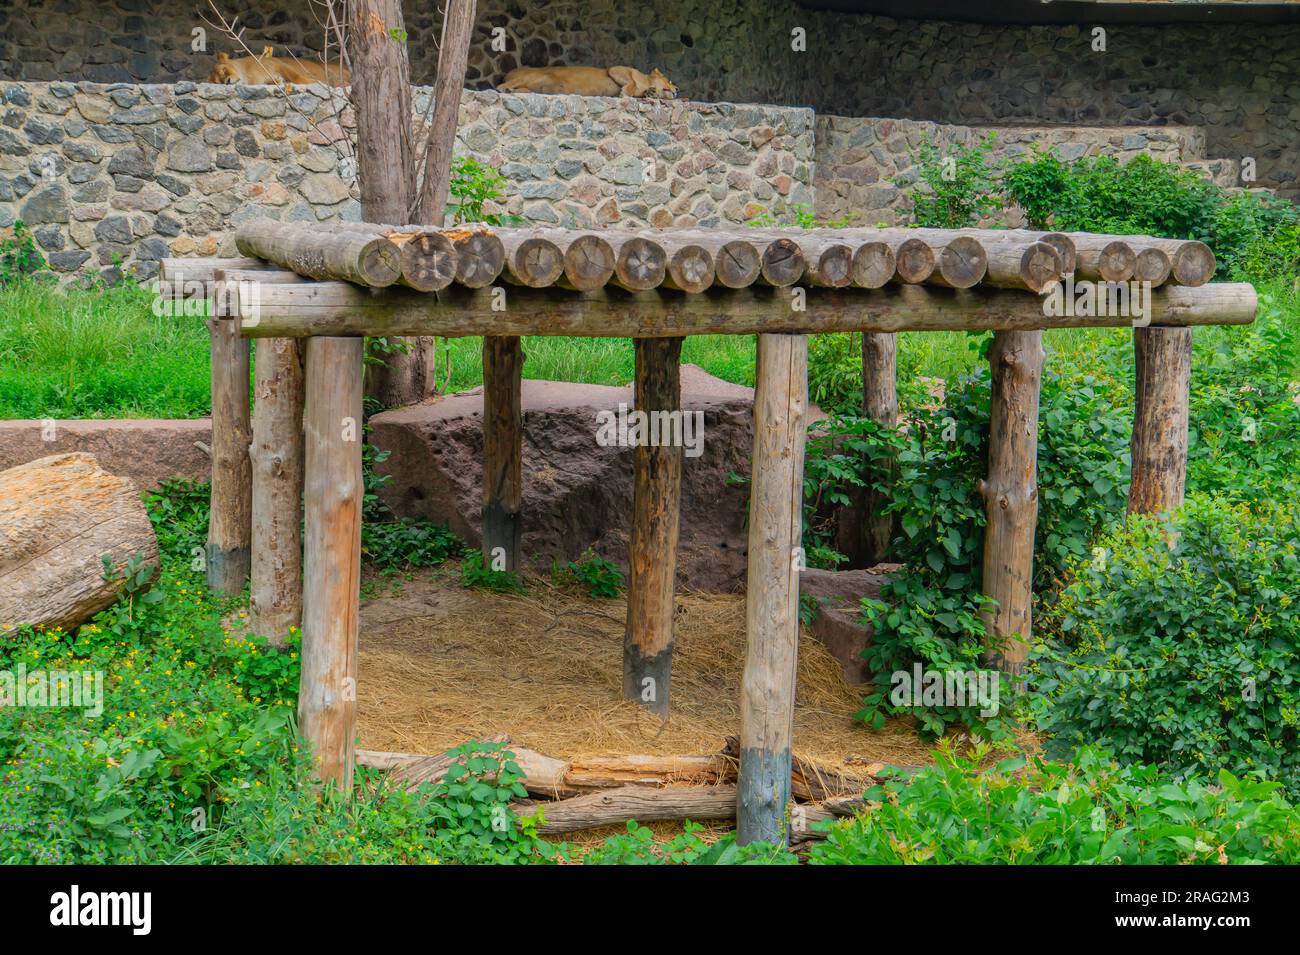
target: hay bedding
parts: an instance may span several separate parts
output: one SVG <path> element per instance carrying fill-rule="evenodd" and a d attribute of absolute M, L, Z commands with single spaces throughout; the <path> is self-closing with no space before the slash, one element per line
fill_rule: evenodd
<path fill-rule="evenodd" d="M 718 753 L 739 728 L 739 691 L 745 651 L 743 595 L 679 594 L 670 719 L 664 722 L 621 698 L 624 601 L 588 599 L 534 578 L 525 597 L 462 589 L 454 571 L 441 568 L 406 581 L 398 593 L 382 593 L 362 605 L 358 688 L 360 746 L 366 749 L 434 754 L 474 738 L 507 735 L 514 743 L 560 758 L 632 754 L 681 755 Z M 860 706 L 862 689 L 845 683 L 839 663 L 818 643 L 805 635 L 800 642 L 794 741 L 795 754 L 828 767 L 879 761 L 913 765 L 931 761 L 910 720 L 891 720 L 881 732 L 873 732 L 851 718 Z"/>

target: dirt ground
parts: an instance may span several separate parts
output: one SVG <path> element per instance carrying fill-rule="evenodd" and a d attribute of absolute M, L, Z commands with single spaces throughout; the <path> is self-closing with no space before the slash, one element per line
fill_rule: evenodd
<path fill-rule="evenodd" d="M 663 722 L 621 697 L 624 601 L 591 599 L 531 577 L 527 596 L 463 589 L 454 568 L 440 568 L 400 578 L 368 578 L 362 606 L 358 687 L 360 744 L 363 749 L 434 754 L 474 738 L 505 735 L 515 743 L 558 758 L 634 754 L 677 755 L 718 753 L 739 728 L 739 693 L 745 648 L 743 595 L 679 594 L 670 717 Z M 908 765 L 929 762 L 928 747 L 918 739 L 910 719 L 892 720 L 878 733 L 852 718 L 860 706 L 863 688 L 845 683 L 839 662 L 806 633 L 800 640 L 794 744 L 796 754 L 829 767 L 885 762 Z"/>

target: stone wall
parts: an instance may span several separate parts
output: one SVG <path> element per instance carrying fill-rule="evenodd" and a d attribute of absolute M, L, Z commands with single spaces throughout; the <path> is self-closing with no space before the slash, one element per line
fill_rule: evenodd
<path fill-rule="evenodd" d="M 58 83 L 0 85 L 0 229 L 20 218 L 32 229 L 53 268 L 65 274 L 99 272 L 111 279 L 123 270 L 148 279 L 166 255 L 234 255 L 233 228 L 255 216 L 308 222 L 360 218 L 354 180 L 349 175 L 349 114 L 337 111 L 324 87 L 306 87 L 287 96 L 275 88 L 183 83 L 171 85 L 111 85 Z M 807 109 L 477 92 L 464 96 L 456 150 L 498 166 L 508 179 L 506 210 L 528 221 L 576 226 L 613 224 L 716 225 L 724 219 L 742 222 L 765 209 L 788 221 L 793 204 L 813 205 L 813 114 Z M 418 89 L 413 109 L 423 111 L 430 91 Z"/>
<path fill-rule="evenodd" d="M 1204 175 L 1230 187 L 1237 178 L 1237 162 L 1228 160 L 1206 161 L 1204 134 L 1195 127 L 974 127 L 921 121 L 818 115 L 816 122 L 816 151 L 815 210 L 818 217 L 828 221 L 845 220 L 854 225 L 901 225 L 911 221 L 912 204 L 907 187 L 919 180 L 913 156 L 924 137 L 945 152 L 953 147 L 970 147 L 993 134 L 990 162 L 993 167 L 1045 147 L 1067 162 L 1087 156 L 1108 155 L 1125 162 L 1139 154 L 1198 168 Z"/>
<path fill-rule="evenodd" d="M 633 5 L 612 0 L 482 0 L 466 78 L 471 87 L 489 86 L 514 66 L 568 63 L 662 67 L 692 100 L 808 105 L 824 114 L 886 116 L 968 125 L 1047 124 L 1115 126 L 1191 125 L 1205 128 L 1209 156 L 1256 160 L 1258 184 L 1300 195 L 1300 26 L 1238 23 L 1107 26 L 1106 51 L 1094 51 L 1091 30 L 1069 25 L 1024 26 L 893 19 L 871 15 L 808 11 L 792 0 L 647 0 Z M 0 76 L 31 80 L 166 81 L 206 78 L 215 51 L 232 45 L 205 23 L 201 0 L 190 5 L 164 0 L 12 0 L 0 10 Z M 221 5 L 247 29 L 248 46 L 306 53 L 321 47 L 325 34 L 315 23 L 308 3 L 291 10 L 277 0 L 244 0 Z M 439 25 L 436 5 L 411 0 L 405 5 L 414 82 L 431 82 Z M 791 50 L 791 30 L 806 32 L 806 50 Z M 205 50 L 192 50 L 194 29 L 207 29 Z M 494 28 L 503 29 L 501 49 L 491 43 Z"/>

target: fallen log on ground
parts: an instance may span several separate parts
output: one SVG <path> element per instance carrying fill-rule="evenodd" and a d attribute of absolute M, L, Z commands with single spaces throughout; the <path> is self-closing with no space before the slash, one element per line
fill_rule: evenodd
<path fill-rule="evenodd" d="M 558 834 L 634 821 L 643 822 L 687 819 L 696 820 L 733 819 L 736 813 L 736 787 L 730 783 L 716 786 L 674 786 L 657 788 L 635 785 L 600 791 L 554 802 L 516 804 L 515 811 L 521 817 L 535 816 L 539 808 L 543 814 L 536 830 L 543 834 Z"/>
<path fill-rule="evenodd" d="M 123 588 L 122 569 L 137 555 L 157 573 L 159 551 L 153 528 L 132 480 L 106 473 L 90 453 L 66 453 L 52 455 L 0 472 L 0 623 L 14 626 L 24 624 L 71 629 L 112 604 Z M 105 579 L 104 557 L 109 560 L 114 571 Z"/>

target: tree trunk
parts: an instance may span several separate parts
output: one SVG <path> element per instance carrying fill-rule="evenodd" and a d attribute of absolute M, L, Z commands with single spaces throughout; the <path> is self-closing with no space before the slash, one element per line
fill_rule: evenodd
<path fill-rule="evenodd" d="M 1030 644 L 1034 539 L 1038 504 L 1036 464 L 1040 383 L 1044 359 L 1041 331 L 1021 332 L 996 332 L 988 354 L 992 375 L 988 478 L 980 483 L 987 514 L 983 561 L 983 593 L 997 602 L 996 609 L 984 617 L 992 649 L 987 658 L 1005 671 L 1019 675 L 1027 658 Z"/>
<path fill-rule="evenodd" d="M 895 428 L 898 423 L 896 356 L 896 338 L 895 334 L 864 332 L 863 336 L 862 361 L 864 392 L 863 412 L 865 417 L 885 427 Z M 877 513 L 887 498 L 869 486 L 861 497 L 860 514 L 865 562 L 869 567 L 886 559 L 891 542 L 893 516 Z M 891 463 L 866 476 L 869 480 L 890 480 L 895 466 Z"/>
<path fill-rule="evenodd" d="M 241 593 L 250 573 L 251 549 L 251 465 L 249 455 L 251 436 L 249 381 L 250 369 L 250 341 L 240 336 L 239 322 L 231 319 L 209 319 L 212 428 L 210 509 L 206 573 L 208 587 L 220 593 L 230 595 Z"/>
<path fill-rule="evenodd" d="M 1128 510 L 1132 513 L 1157 513 L 1175 510 L 1183 503 L 1186 477 L 1189 416 L 1189 394 L 1192 336 L 1191 328 L 1142 327 L 1134 330 L 1136 369 L 1136 405 L 1131 447 L 1131 481 Z"/>
<path fill-rule="evenodd" d="M 133 481 L 106 473 L 91 454 L 67 453 L 52 455 L 0 472 L 0 624 L 12 626 L 27 624 L 70 630 L 113 603 L 121 589 L 121 579 L 105 581 L 103 558 L 109 558 L 116 574 L 137 554 L 156 571 L 160 557 L 153 529 Z"/>
<path fill-rule="evenodd" d="M 421 224 L 442 225 L 445 221 L 452 153 L 467 66 L 468 50 L 476 19 L 476 0 L 447 0 L 442 29 L 437 70 L 433 92 L 434 110 L 430 127 L 423 181 L 415 220 Z"/>
<path fill-rule="evenodd" d="M 484 567 L 514 572 L 521 570 L 522 498 L 522 441 L 521 378 L 524 358 L 519 337 L 487 337 L 483 340 L 484 396 L 483 430 L 482 547 Z"/>
<path fill-rule="evenodd" d="M 304 379 L 300 345 L 292 339 L 259 339 L 256 348 L 252 457 L 252 556 L 250 612 L 252 630 L 276 645 L 283 645 L 291 628 L 300 626 L 302 607 L 302 546 L 303 438 Z"/>
<path fill-rule="evenodd" d="M 669 713 L 674 634 L 674 590 L 679 521 L 683 449 L 681 444 L 653 447 L 642 444 L 634 448 L 634 474 L 633 509 L 629 540 L 629 580 L 623 663 L 623 695 L 665 718 Z M 635 410 L 647 413 L 680 411 L 680 355 L 683 339 L 635 339 Z"/>
<path fill-rule="evenodd" d="M 415 159 L 411 132 L 412 114 L 408 58 L 404 36 L 404 21 L 401 0 L 351 0 L 348 30 L 353 83 L 352 100 L 357 122 L 358 177 L 363 221 L 373 223 L 405 224 L 411 222 L 415 199 Z M 424 336 L 407 339 L 389 338 L 379 361 L 367 364 L 365 393 L 387 408 L 415 403 L 433 394 L 436 381 L 435 338 Z"/>
<path fill-rule="evenodd" d="M 356 695 L 362 487 L 361 458 L 362 340 L 318 337 L 308 340 L 306 354 L 304 590 L 300 686 L 298 712 L 300 732 L 311 746 L 319 779 L 337 784 L 347 794 L 351 789 L 356 721 Z"/>
<path fill-rule="evenodd" d="M 788 839 L 785 820 L 791 785 L 791 750 L 799 625 L 798 613 L 803 465 L 807 392 L 807 336 L 762 334 L 758 337 L 749 526 L 746 612 L 747 651 L 741 690 L 741 746 L 738 805 L 738 843 L 765 841 L 779 843 Z"/>

